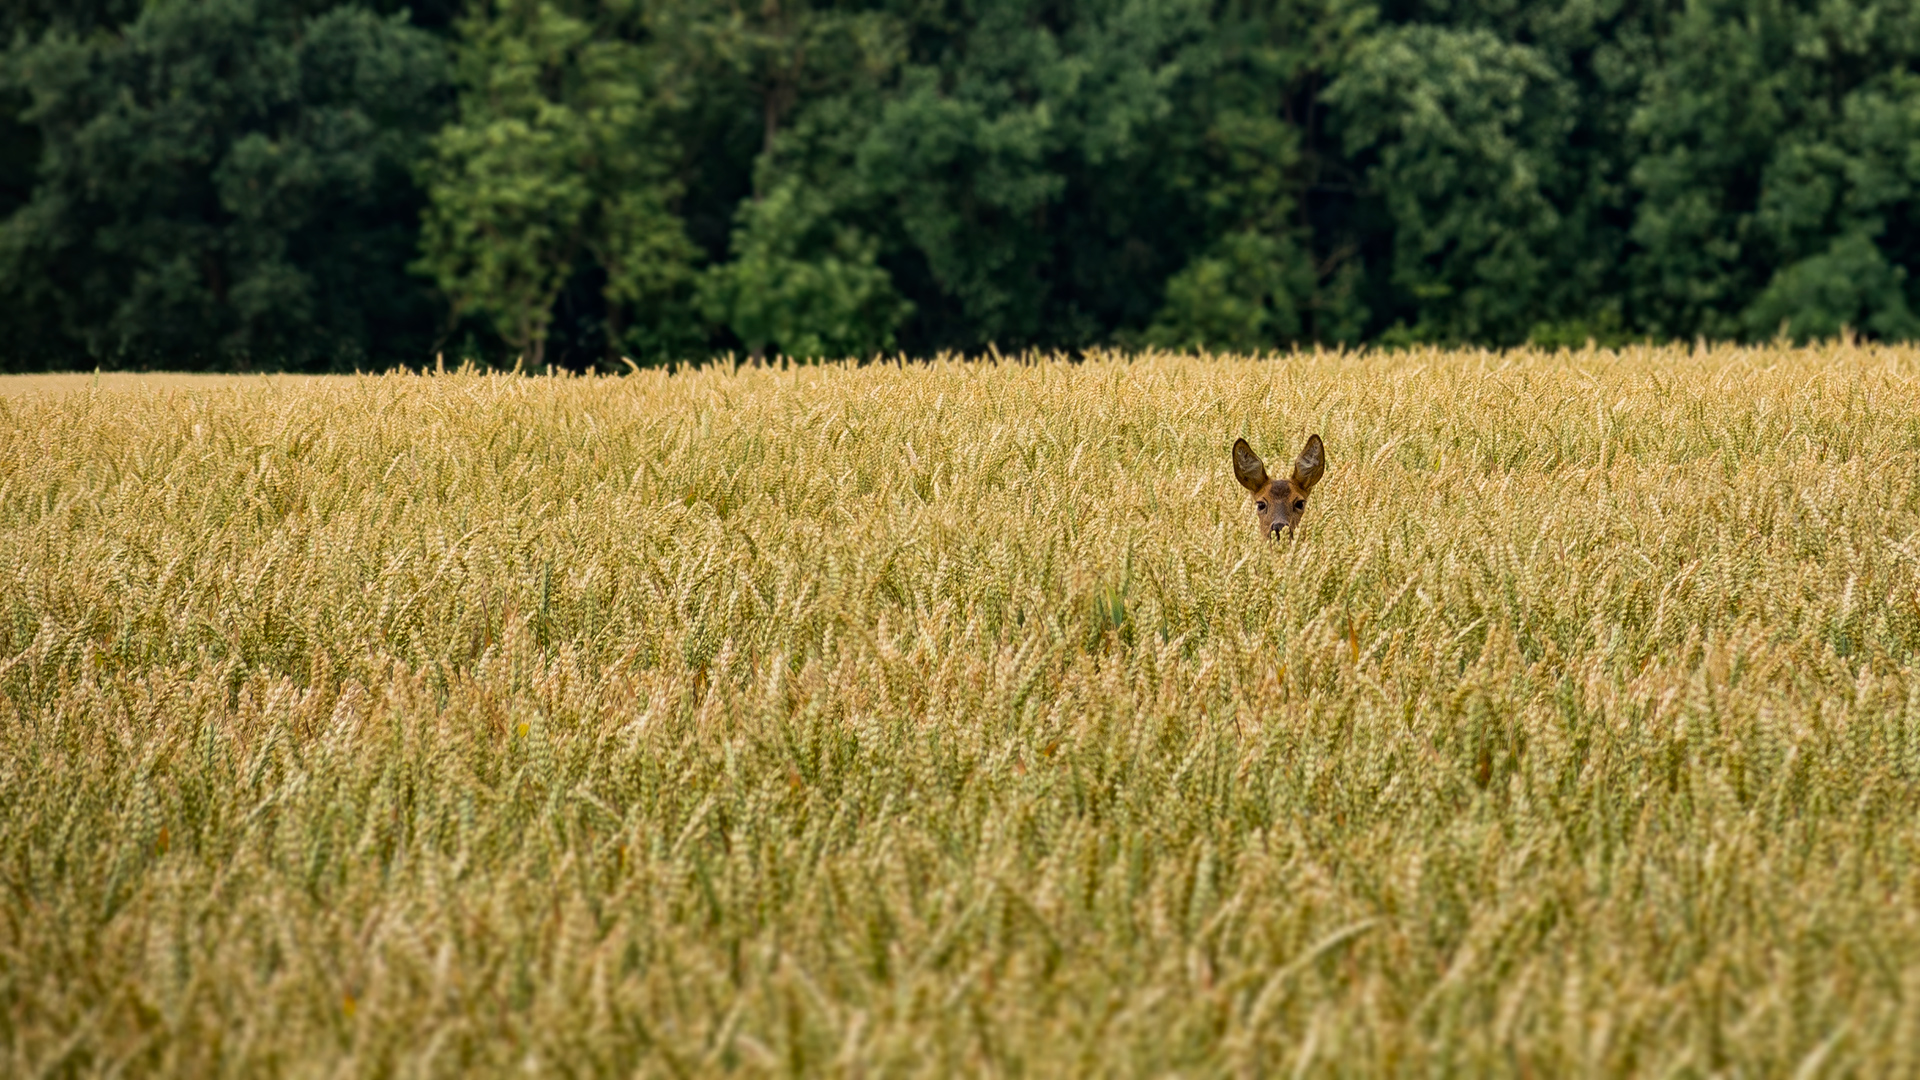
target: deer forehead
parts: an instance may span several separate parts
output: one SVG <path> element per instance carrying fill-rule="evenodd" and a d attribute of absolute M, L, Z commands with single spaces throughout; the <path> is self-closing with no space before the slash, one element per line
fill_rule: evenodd
<path fill-rule="evenodd" d="M 1278 501 L 1286 501 L 1305 498 L 1307 493 L 1296 485 L 1289 479 L 1271 481 L 1268 486 L 1257 498 L 1265 500 Z"/>

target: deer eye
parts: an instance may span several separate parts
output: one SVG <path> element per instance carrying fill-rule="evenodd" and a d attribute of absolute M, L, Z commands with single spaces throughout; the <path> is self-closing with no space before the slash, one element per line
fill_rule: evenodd
<path fill-rule="evenodd" d="M 1264 501 L 1256 501 L 1256 507 L 1258 511 L 1265 512 L 1268 508 L 1268 504 Z"/>
<path fill-rule="evenodd" d="M 1296 500 L 1293 504 L 1293 509 L 1296 511 L 1304 511 L 1304 500 Z"/>

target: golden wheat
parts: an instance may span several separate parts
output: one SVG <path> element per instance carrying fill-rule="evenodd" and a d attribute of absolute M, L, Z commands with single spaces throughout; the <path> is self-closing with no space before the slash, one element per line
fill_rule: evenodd
<path fill-rule="evenodd" d="M 1915 1075 L 1920 1054 L 1920 351 L 1836 346 L 1804 350 L 1335 354 L 687 370 L 598 380 L 461 375 L 106 388 L 0 399 L 0 1017 L 7 1074 L 350 1075 L 825 1073 Z M 1238 435 L 1277 458 L 1313 431 L 1326 438 L 1328 469 L 1297 539 L 1262 541 L 1227 456 Z"/>

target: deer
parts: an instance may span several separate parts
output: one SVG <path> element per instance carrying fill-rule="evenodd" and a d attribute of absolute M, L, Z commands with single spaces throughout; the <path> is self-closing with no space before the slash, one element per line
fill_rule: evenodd
<path fill-rule="evenodd" d="M 1232 453 L 1234 471 L 1239 483 L 1251 493 L 1261 536 L 1277 538 L 1283 528 L 1292 538 L 1303 516 L 1310 491 L 1323 476 L 1325 465 L 1324 447 L 1319 434 L 1312 434 L 1296 460 L 1290 477 L 1279 479 L 1270 478 L 1265 466 L 1244 438 L 1236 440 Z"/>

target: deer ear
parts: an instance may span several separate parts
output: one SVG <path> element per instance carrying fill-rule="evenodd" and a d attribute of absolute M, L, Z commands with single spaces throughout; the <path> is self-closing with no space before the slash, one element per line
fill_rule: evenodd
<path fill-rule="evenodd" d="M 1237 439 L 1233 448 L 1233 463 L 1236 479 L 1251 492 L 1258 494 L 1266 488 L 1269 482 L 1269 477 L 1263 463 L 1244 439 Z"/>
<path fill-rule="evenodd" d="M 1321 437 L 1314 433 L 1309 439 L 1294 466 L 1293 481 L 1304 491 L 1310 490 L 1318 481 L 1324 473 L 1325 461 L 1324 449 Z"/>

